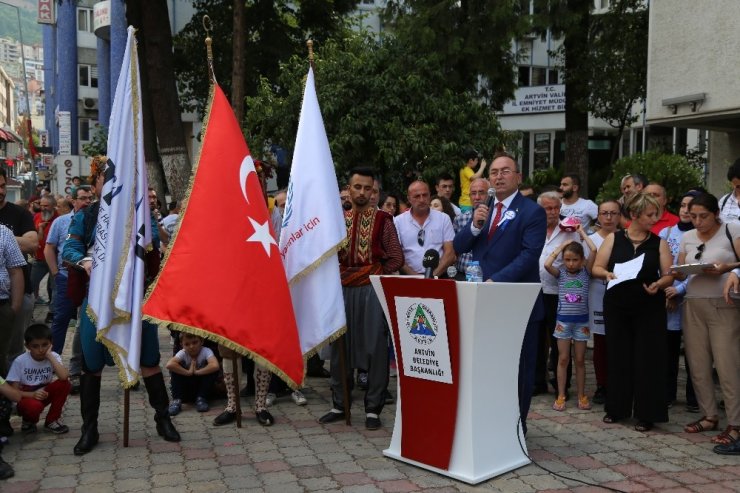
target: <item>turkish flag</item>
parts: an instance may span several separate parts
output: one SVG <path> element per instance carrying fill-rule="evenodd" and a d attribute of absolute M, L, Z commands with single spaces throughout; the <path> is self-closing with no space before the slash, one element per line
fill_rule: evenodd
<path fill-rule="evenodd" d="M 292 303 L 285 272 L 274 236 L 264 197 L 250 152 L 231 107 L 217 84 L 212 91 L 199 161 L 195 168 L 190 194 L 179 217 L 174 236 L 158 276 L 148 292 L 143 309 L 145 318 L 170 328 L 199 335 L 218 342 L 253 359 L 281 377 L 294 388 L 303 383 L 303 361 Z"/>

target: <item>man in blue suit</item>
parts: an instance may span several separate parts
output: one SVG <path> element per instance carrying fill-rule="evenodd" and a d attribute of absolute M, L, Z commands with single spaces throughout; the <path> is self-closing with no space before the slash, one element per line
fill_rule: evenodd
<path fill-rule="evenodd" d="M 489 169 L 489 179 L 495 191 L 495 199 L 490 209 L 483 203 L 474 210 L 471 222 L 457 233 L 453 242 L 455 252 L 472 251 L 473 259 L 479 261 L 485 282 L 507 282 L 540 283 L 539 270 L 539 258 L 546 238 L 546 215 L 542 207 L 518 193 L 518 187 L 521 181 L 521 175 L 517 162 L 505 152 L 495 155 Z M 519 376 L 519 396 L 520 414 L 525 435 L 527 430 L 526 421 L 533 391 L 536 365 L 538 324 L 545 315 L 540 291 L 528 322 L 520 355 Z"/>

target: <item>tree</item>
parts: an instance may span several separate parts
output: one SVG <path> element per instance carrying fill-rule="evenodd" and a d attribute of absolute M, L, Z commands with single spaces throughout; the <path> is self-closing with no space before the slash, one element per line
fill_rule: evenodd
<path fill-rule="evenodd" d="M 591 16 L 589 63 L 590 67 L 588 108 L 594 117 L 603 119 L 617 130 L 616 143 L 620 141 L 626 127 L 638 120 L 639 114 L 632 114 L 633 104 L 646 97 L 648 24 L 648 9 L 643 0 L 614 0 L 606 13 Z M 618 154 L 618 145 L 614 145 L 611 161 L 615 161 Z"/>
<path fill-rule="evenodd" d="M 144 101 L 144 106 L 151 106 L 151 119 L 145 114 L 143 123 L 150 125 L 153 118 L 159 155 L 169 191 L 174 200 L 181 200 L 186 194 L 191 171 L 181 119 L 181 111 L 178 99 L 172 59 L 172 39 L 166 0 L 127 0 L 127 20 L 133 25 L 139 28 L 139 45 L 146 55 L 141 57 L 142 86 L 143 92 L 147 97 Z M 148 166 L 153 184 L 162 180 L 157 167 L 152 164 L 152 152 L 151 131 L 145 133 L 149 134 L 147 158 Z"/>
<path fill-rule="evenodd" d="M 441 171 L 456 172 L 462 162 L 461 155 L 464 148 L 472 144 L 485 151 L 488 156 L 501 144 L 510 145 L 514 139 L 500 129 L 494 112 L 478 99 L 476 93 L 454 90 L 447 85 L 446 75 L 438 70 L 437 62 L 409 51 L 392 37 L 379 42 L 368 35 L 355 33 L 317 47 L 316 70 L 317 91 L 335 165 L 340 176 L 355 165 L 371 165 L 382 177 L 386 189 L 403 190 L 409 181 L 421 176 L 430 181 Z M 308 66 L 305 56 L 295 56 L 281 66 L 281 75 L 275 86 L 263 77 L 257 96 L 247 98 L 247 126 L 248 140 L 253 150 L 275 143 L 291 149 L 295 139 L 303 89 Z"/>
<path fill-rule="evenodd" d="M 233 44 L 225 41 L 233 34 L 235 21 L 234 0 L 196 0 L 192 3 L 196 11 L 192 19 L 174 39 L 175 48 L 174 59 L 183 108 L 202 113 L 207 100 L 209 85 L 204 44 L 205 34 L 202 25 L 202 17 L 207 14 L 212 21 L 214 42 L 213 49 L 216 78 L 225 93 L 239 97 L 256 94 L 261 76 L 272 82 L 278 80 L 280 63 L 288 60 L 293 54 L 305 52 L 305 40 L 310 32 L 314 39 L 322 41 L 342 30 L 344 25 L 344 16 L 356 6 L 357 0 L 306 0 L 298 1 L 276 0 L 245 0 L 240 34 L 244 35 L 246 42 L 244 49 L 235 58 Z M 251 75 L 241 79 L 242 93 L 232 91 L 233 60 L 243 64 L 243 73 Z"/>
<path fill-rule="evenodd" d="M 593 2 L 589 0 L 534 0 L 535 10 L 532 23 L 540 30 L 550 30 L 553 36 L 563 38 L 563 44 L 554 54 L 561 58 L 565 87 L 565 149 L 564 172 L 575 173 L 581 177 L 581 195 L 588 196 L 588 106 L 590 73 L 589 68 L 589 52 L 588 39 L 590 12 Z"/>
<path fill-rule="evenodd" d="M 459 91 L 475 91 L 488 102 L 491 107 L 498 109 L 513 96 L 515 85 L 516 56 L 511 49 L 511 40 L 529 29 L 528 17 L 521 15 L 520 0 L 502 0 L 493 2 L 484 0 L 389 0 L 384 16 L 392 33 L 409 53 L 423 57 L 443 73 L 447 87 Z"/>

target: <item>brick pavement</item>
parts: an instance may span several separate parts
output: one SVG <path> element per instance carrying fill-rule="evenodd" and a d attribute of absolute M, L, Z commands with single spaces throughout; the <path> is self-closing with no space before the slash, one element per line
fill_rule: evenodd
<path fill-rule="evenodd" d="M 327 379 L 309 378 L 304 392 L 309 404 L 299 408 L 286 396 L 270 409 L 278 423 L 265 429 L 255 421 L 250 399 L 242 399 L 244 417 L 243 428 L 211 426 L 212 419 L 222 410 L 223 401 L 213 402 L 210 412 L 199 414 L 188 404 L 174 421 L 184 440 L 176 445 L 158 438 L 144 389 L 131 392 L 130 447 L 122 448 L 122 421 L 123 393 L 116 381 L 116 372 L 111 367 L 104 372 L 100 425 L 101 441 L 92 453 L 78 458 L 71 451 L 80 434 L 79 397 L 70 397 L 63 418 L 72 431 L 59 437 L 42 431 L 23 437 L 18 416 L 11 421 L 17 430 L 2 455 L 15 467 L 16 477 L 0 483 L 2 493 L 39 491 L 50 492 L 218 492 L 231 491 L 290 492 L 294 491 L 403 492 L 412 491 L 593 492 L 606 490 L 559 478 L 532 464 L 473 487 L 384 457 L 381 452 L 389 443 L 396 406 L 388 405 L 381 416 L 383 427 L 376 431 L 365 431 L 363 414 L 356 414 L 352 427 L 341 424 L 322 426 L 315 420 L 330 408 L 330 393 Z M 553 394 L 534 397 L 529 423 L 528 448 L 533 459 L 546 468 L 569 477 L 629 492 L 655 491 L 712 493 L 740 491 L 740 458 L 715 455 L 711 450 L 711 433 L 691 435 L 682 432 L 682 425 L 699 417 L 685 412 L 681 401 L 670 410 L 670 421 L 645 434 L 633 430 L 632 423 L 611 425 L 603 424 L 601 405 L 590 411 L 578 411 L 572 399 L 565 413 L 552 411 Z M 170 353 L 169 337 L 161 332 L 163 359 Z M 593 390 L 593 373 L 589 373 L 586 387 Z M 36 311 L 40 319 L 45 313 L 45 308 Z"/>

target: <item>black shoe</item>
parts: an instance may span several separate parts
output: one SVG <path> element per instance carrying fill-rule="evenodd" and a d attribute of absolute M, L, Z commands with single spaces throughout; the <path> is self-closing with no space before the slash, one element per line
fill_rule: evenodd
<path fill-rule="evenodd" d="M 0 420 L 0 437 L 8 437 L 13 435 L 14 431 L 11 425 L 10 426 L 9 418 L 4 419 Z"/>
<path fill-rule="evenodd" d="M 320 418 L 319 418 L 318 422 L 321 424 L 328 424 L 344 420 L 345 418 L 345 412 L 339 412 L 339 413 L 331 411 Z"/>
<path fill-rule="evenodd" d="M 236 419 L 236 412 L 233 412 L 225 410 L 214 419 L 213 424 L 216 426 L 220 426 L 228 424 L 234 422 Z"/>
<path fill-rule="evenodd" d="M 605 403 L 606 395 L 606 388 L 601 386 L 598 386 L 592 398 L 592 403 L 597 404 L 603 404 Z"/>
<path fill-rule="evenodd" d="M 371 430 L 376 430 L 382 427 L 381 422 L 379 418 L 375 417 L 366 417 L 365 424 L 366 429 Z"/>
<path fill-rule="evenodd" d="M 155 414 L 155 420 L 157 433 L 167 441 L 172 442 L 181 442 L 181 437 L 179 433 L 175 428 L 167 411 L 163 413 L 157 412 Z"/>
<path fill-rule="evenodd" d="M 73 449 L 74 455 L 80 456 L 89 453 L 99 441 L 99 435 L 97 425 L 100 401 L 100 395 L 101 377 L 89 374 L 83 374 L 80 378 L 80 405 L 83 422 L 81 437 Z"/>
<path fill-rule="evenodd" d="M 54 322 L 53 321 L 54 314 L 50 312 L 46 314 L 45 321 L 46 324 L 50 324 Z"/>
<path fill-rule="evenodd" d="M 274 419 L 272 415 L 267 410 L 263 410 L 256 413 L 256 417 L 259 423 L 263 426 L 270 426 L 274 423 Z"/>
<path fill-rule="evenodd" d="M 14 472 L 13 468 L 0 457 L 0 480 L 8 479 L 14 476 Z"/>
<path fill-rule="evenodd" d="M 685 408 L 686 412 L 693 413 L 699 413 L 700 411 L 698 404 L 687 404 Z"/>
<path fill-rule="evenodd" d="M 368 389 L 368 376 L 367 372 L 363 371 L 358 371 L 357 378 L 356 380 L 358 389 L 363 390 L 363 391 Z"/>
<path fill-rule="evenodd" d="M 644 420 L 639 420 L 635 426 L 634 429 L 639 432 L 647 432 L 653 429 L 654 425 L 652 422 L 642 421 Z"/>
<path fill-rule="evenodd" d="M 721 455 L 740 455 L 740 439 L 732 442 L 728 444 L 720 444 L 716 445 L 713 449 L 714 452 Z"/>
<path fill-rule="evenodd" d="M 69 379 L 71 386 L 70 394 L 73 395 L 78 395 L 80 392 L 80 375 L 70 375 Z"/>
<path fill-rule="evenodd" d="M 155 410 L 154 421 L 155 419 L 157 433 L 167 441 L 172 442 L 179 442 L 181 439 L 180 435 L 172 423 L 168 410 L 170 403 L 162 373 L 159 372 L 144 378 L 144 383 L 146 387 L 151 407 Z"/>

